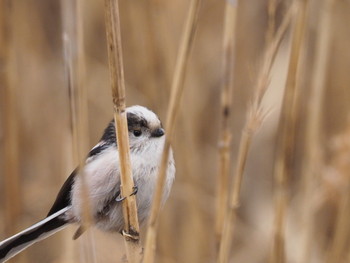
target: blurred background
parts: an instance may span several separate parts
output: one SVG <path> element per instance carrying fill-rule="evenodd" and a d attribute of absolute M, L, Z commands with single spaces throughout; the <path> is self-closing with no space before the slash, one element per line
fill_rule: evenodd
<path fill-rule="evenodd" d="M 1 108 L 0 121 L 0 240 L 42 219 L 47 213 L 65 179 L 76 166 L 73 156 L 69 92 L 64 61 L 63 30 L 65 17 L 60 0 L 41 0 L 11 1 L 1 0 L 0 87 Z M 220 98 L 222 82 L 222 45 L 225 1 L 202 0 L 196 36 L 186 75 L 185 88 L 173 144 L 177 169 L 176 178 L 170 197 L 161 215 L 158 240 L 157 262 L 214 262 L 216 258 L 215 237 L 215 203 L 218 172 L 218 140 L 220 125 Z M 348 227 L 343 229 L 344 235 L 339 244 L 339 259 L 329 260 L 329 251 L 334 242 L 341 212 L 350 210 L 344 198 L 350 194 L 348 183 L 350 167 L 350 103 L 350 41 L 349 26 L 350 0 L 333 0 L 330 9 L 323 9 L 327 0 L 310 0 L 302 59 L 302 69 L 298 74 L 299 95 L 296 148 L 291 175 L 288 180 L 288 199 L 286 245 L 286 262 L 300 262 L 302 229 L 300 213 L 304 200 L 299 198 L 305 148 L 306 114 L 310 99 L 310 90 L 322 18 L 327 11 L 330 17 L 329 54 L 324 80 L 325 87 L 322 102 L 319 152 L 322 161 L 316 173 L 314 197 L 317 204 L 311 209 L 315 215 L 312 222 L 314 230 L 309 262 L 350 262 Z M 140 104 L 153 110 L 165 122 L 172 78 L 181 34 L 190 1 L 133 0 L 120 2 L 120 6 L 127 105 Z M 273 238 L 274 212 L 274 179 L 273 175 L 278 122 L 288 66 L 291 37 L 290 27 L 284 37 L 271 72 L 270 86 L 263 101 L 264 108 L 272 110 L 254 138 L 249 154 L 242 187 L 241 200 L 229 262 L 269 262 Z M 268 40 L 269 0 L 244 0 L 238 4 L 232 118 L 232 168 L 235 167 L 239 142 L 249 103 L 254 93 L 256 78 Z M 95 146 L 113 114 L 107 56 L 103 1 L 85 0 L 83 4 L 83 15 L 86 77 L 84 81 L 88 100 L 89 146 Z M 81 254 L 81 241 L 71 240 L 76 226 L 71 227 L 31 247 L 10 262 L 85 262 Z M 94 234 L 98 262 L 122 262 L 125 247 L 121 236 L 103 233 L 95 229 Z M 277 29 L 293 0 L 276 0 L 273 32 Z M 141 237 L 146 235 L 143 227 Z"/>

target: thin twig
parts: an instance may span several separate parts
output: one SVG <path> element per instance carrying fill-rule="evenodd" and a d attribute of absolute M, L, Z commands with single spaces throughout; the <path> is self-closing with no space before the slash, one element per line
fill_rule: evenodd
<path fill-rule="evenodd" d="M 123 67 L 120 20 L 118 0 L 105 0 L 105 18 L 107 38 L 109 65 L 110 77 L 114 109 L 114 118 L 117 138 L 121 178 L 121 194 L 127 198 L 123 201 L 124 231 L 124 237 L 128 261 L 131 262 L 141 262 L 141 250 L 139 238 L 139 225 L 137 211 L 136 197 L 132 193 L 134 185 L 131 166 L 130 155 L 127 120 L 125 108 L 126 108 L 125 97 L 125 84 Z"/>
<path fill-rule="evenodd" d="M 219 172 L 217 178 L 218 182 L 217 187 L 217 203 L 216 207 L 217 211 L 216 215 L 216 246 L 218 251 L 222 230 L 225 212 L 228 204 L 228 189 L 230 169 L 230 164 L 231 154 L 230 156 L 232 135 L 230 120 L 232 100 L 233 86 L 234 60 L 235 29 L 237 8 L 237 2 L 232 2 L 226 1 L 225 9 L 223 47 L 223 81 L 221 95 L 221 125 L 218 145 L 219 163 Z"/>
<path fill-rule="evenodd" d="M 266 115 L 261 107 L 261 102 L 264 95 L 269 84 L 269 74 L 283 36 L 287 29 L 291 19 L 292 12 L 292 8 L 290 8 L 278 30 L 274 39 L 264 54 L 263 64 L 259 72 L 257 79 L 256 89 L 252 103 L 247 115 L 246 121 L 243 129 L 238 152 L 238 157 L 232 185 L 232 190 L 229 203 L 229 208 L 226 214 L 223 227 L 218 260 L 219 263 L 227 263 L 230 253 L 230 247 L 232 242 L 234 229 L 236 221 L 237 213 L 240 203 L 240 194 L 244 171 L 248 153 L 254 135 L 262 123 Z"/>
<path fill-rule="evenodd" d="M 305 33 L 307 9 L 308 0 L 298 1 L 296 21 L 292 37 L 292 42 L 289 65 L 280 118 L 278 132 L 278 142 L 275 157 L 274 179 L 276 187 L 275 194 L 275 212 L 274 235 L 271 263 L 282 263 L 286 261 L 285 250 L 285 228 L 286 212 L 288 200 L 288 178 L 290 178 L 292 171 L 292 164 L 295 147 L 295 137 L 297 106 L 297 78 L 298 68 L 300 65 L 300 59 L 302 50 L 303 38 Z"/>
<path fill-rule="evenodd" d="M 302 259 L 298 261 L 304 263 L 310 262 L 310 257 L 312 252 L 314 205 L 313 190 L 314 184 L 317 180 L 316 176 L 318 167 L 320 167 L 321 161 L 320 135 L 321 123 L 321 111 L 325 87 L 325 81 L 330 50 L 331 29 L 333 4 L 335 0 L 326 0 L 324 4 L 321 8 L 321 13 L 318 31 L 318 41 L 316 41 L 316 51 L 309 98 L 308 105 L 308 120 L 306 123 L 306 135 L 305 162 L 303 174 L 304 178 L 304 188 L 303 209 L 302 213 L 303 217 L 302 229 L 303 233 L 302 240 Z"/>
<path fill-rule="evenodd" d="M 202 0 L 192 0 L 190 6 L 185 26 L 180 44 L 178 58 L 176 62 L 175 70 L 171 90 L 170 102 L 167 115 L 166 128 L 167 135 L 165 141 L 158 175 L 158 179 L 153 199 L 150 217 L 148 224 L 144 257 L 144 263 L 150 263 L 154 262 L 156 245 L 157 226 L 163 192 L 164 185 L 166 177 L 166 172 L 168 165 L 169 154 L 171 141 L 173 137 L 176 118 L 180 105 L 182 93 L 183 93 L 186 68 L 191 48 L 193 44 L 201 1 Z"/>

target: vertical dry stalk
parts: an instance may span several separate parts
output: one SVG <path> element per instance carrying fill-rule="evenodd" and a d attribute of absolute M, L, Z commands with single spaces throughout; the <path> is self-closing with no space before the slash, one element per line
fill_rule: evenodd
<path fill-rule="evenodd" d="M 257 78 L 256 91 L 254 95 L 252 108 L 253 106 L 257 109 L 260 104 L 263 97 L 268 86 L 269 78 L 269 74 L 274 61 L 277 54 L 277 51 L 280 45 L 284 35 L 290 23 L 293 14 L 295 9 L 293 3 L 286 13 L 282 22 L 277 31 L 275 36 L 274 36 L 273 40 L 267 48 L 262 61 L 261 69 Z"/>
<path fill-rule="evenodd" d="M 79 163 L 77 147 L 77 142 L 76 123 L 77 123 L 75 111 L 76 107 L 76 100 L 74 94 L 73 85 L 73 76 L 72 59 L 70 39 L 67 32 L 69 27 L 72 23 L 70 22 L 69 18 L 74 18 L 68 15 L 71 10 L 67 7 L 69 6 L 66 0 L 61 0 L 62 23 L 63 47 L 64 69 L 65 79 L 68 90 L 69 100 L 70 106 L 69 110 L 70 116 L 70 122 L 69 124 L 70 132 L 67 136 L 67 140 L 68 144 L 64 150 L 71 151 L 72 163 L 74 164 Z M 66 241 L 71 239 L 71 232 L 66 231 L 64 235 L 64 239 L 61 241 L 64 245 L 64 255 L 61 254 L 62 260 L 66 260 L 74 258 L 74 250 L 72 245 L 66 242 Z"/>
<path fill-rule="evenodd" d="M 233 87 L 234 59 L 234 42 L 237 7 L 237 2 L 232 2 L 226 1 L 225 9 L 223 49 L 223 81 L 221 95 L 221 126 L 218 145 L 219 161 L 219 169 L 217 189 L 217 203 L 216 207 L 217 211 L 216 216 L 216 228 L 215 226 L 217 249 L 218 251 L 221 236 L 225 212 L 228 204 L 228 189 L 230 169 L 230 156 L 232 135 L 230 122 Z"/>
<path fill-rule="evenodd" d="M 1 65 L 0 76 L 1 108 L 3 115 L 2 120 L 2 124 L 4 136 L 3 144 L 4 154 L 3 181 L 4 219 L 5 230 L 7 235 L 11 235 L 18 231 L 22 209 L 22 203 L 20 198 L 22 195 L 20 190 L 19 157 L 19 152 L 18 137 L 19 133 L 18 122 L 18 113 L 16 104 L 17 98 L 16 92 L 14 56 L 12 33 L 12 14 L 11 1 L 4 0 L 0 0 L 0 67 Z M 26 262 L 26 254 L 24 253 L 19 255 L 18 262 Z"/>
<path fill-rule="evenodd" d="M 280 44 L 284 34 L 286 31 L 290 22 L 293 8 L 290 8 L 287 13 L 274 38 L 264 55 L 263 65 L 260 69 L 257 79 L 256 89 L 252 103 L 247 115 L 246 121 L 243 129 L 238 152 L 238 157 L 232 185 L 232 190 L 229 203 L 229 208 L 225 216 L 218 258 L 217 262 L 222 263 L 227 263 L 230 253 L 230 247 L 232 242 L 234 229 L 236 221 L 237 213 L 240 203 L 240 194 L 244 171 L 248 153 L 254 135 L 262 123 L 266 114 L 263 111 L 261 107 L 261 102 L 269 83 L 269 75 Z"/>
<path fill-rule="evenodd" d="M 343 254 L 347 249 L 347 241 L 349 236 L 350 224 L 349 226 L 350 208 L 350 183 L 348 179 L 344 188 L 341 192 L 341 197 L 338 209 L 337 219 L 335 225 L 334 237 L 331 245 L 329 253 L 327 257 L 327 263 L 338 262 L 342 262 L 344 256 Z"/>
<path fill-rule="evenodd" d="M 13 19 L 12 2 L 7 0 L 0 0 L 0 64 L 1 68 L 0 73 L 0 83 L 1 101 L 3 117 L 3 128 L 4 138 L 3 142 L 4 156 L 4 165 L 3 169 L 4 181 L 3 195 L 4 205 L 4 223 L 7 236 L 11 235 L 18 231 L 22 210 L 21 196 L 19 166 L 20 168 L 18 137 L 19 133 L 18 120 L 17 101 L 15 73 L 15 62 L 13 43 Z M 18 258 L 18 262 L 27 262 L 26 253 L 21 253 Z"/>
<path fill-rule="evenodd" d="M 320 203 L 320 205 L 326 201 L 328 196 L 336 197 L 332 200 L 337 207 L 336 220 L 334 226 L 334 234 L 328 248 L 326 262 L 330 263 L 335 262 L 348 262 L 347 256 L 348 244 L 348 240 L 350 228 L 349 220 L 350 212 L 350 178 L 348 174 L 350 167 L 350 163 L 348 159 L 350 148 L 350 121 L 348 120 L 347 126 L 344 132 L 331 139 L 331 146 L 330 159 L 325 169 L 323 169 L 321 181 L 325 187 L 321 188 L 325 191 L 318 191 L 325 198 Z M 333 184 L 330 183 L 329 178 L 332 178 Z M 336 178 L 336 183 L 334 184 L 334 178 Z"/>
<path fill-rule="evenodd" d="M 170 146 L 174 131 L 176 118 L 179 108 L 184 86 L 184 81 L 187 64 L 191 48 L 193 44 L 201 1 L 202 0 L 192 0 L 190 6 L 185 26 L 180 44 L 178 58 L 176 62 L 174 75 L 172 83 L 170 102 L 167 115 L 166 128 L 167 135 L 165 139 L 163 151 L 158 174 L 158 179 L 153 199 L 150 217 L 148 224 L 144 256 L 144 263 L 150 263 L 154 262 L 155 257 L 156 241 L 159 212 L 160 212 L 161 202 L 168 164 Z"/>
<path fill-rule="evenodd" d="M 313 71 L 312 74 L 311 87 L 308 105 L 308 118 L 306 130 L 306 137 L 305 162 L 303 174 L 304 178 L 303 212 L 303 223 L 302 228 L 303 232 L 302 247 L 302 259 L 298 262 L 310 262 L 310 258 L 312 250 L 314 206 L 313 190 L 314 184 L 317 180 L 316 176 L 318 167 L 320 167 L 321 161 L 320 137 L 321 121 L 321 111 L 323 98 L 325 87 L 326 74 L 327 70 L 330 47 L 332 16 L 333 5 L 336 0 L 326 0 L 323 7 L 322 6 L 320 20 L 318 31 L 318 38 L 316 46 L 316 51 Z"/>
<path fill-rule="evenodd" d="M 105 18 L 108 50 L 109 66 L 111 84 L 114 107 L 114 115 L 119 156 L 121 173 L 121 195 L 127 197 L 123 202 L 124 233 L 128 262 L 141 262 L 141 251 L 139 239 L 139 225 L 138 220 L 136 199 L 135 195 L 131 195 L 133 190 L 134 185 L 131 168 L 127 121 L 125 107 L 126 109 L 125 98 L 125 87 L 123 66 L 119 11 L 118 0 L 105 0 Z"/>
<path fill-rule="evenodd" d="M 76 107 L 77 102 L 75 87 L 77 86 L 76 81 L 77 74 L 73 71 L 74 67 L 73 66 L 75 62 L 73 54 L 73 51 L 75 55 L 76 50 L 76 46 L 73 46 L 73 43 L 76 43 L 75 17 L 75 5 L 74 1 L 61 0 L 62 20 L 62 32 L 64 64 L 65 75 L 69 98 L 70 108 L 69 110 L 70 114 L 70 125 L 72 140 L 74 142 L 72 146 L 73 159 L 73 163 L 79 163 L 77 144 L 77 139 L 78 139 L 76 127 L 77 119 L 76 113 L 77 105 Z"/>
<path fill-rule="evenodd" d="M 92 224 L 92 219 L 90 209 L 90 201 L 88 197 L 88 190 L 84 174 L 85 157 L 89 147 L 88 140 L 88 128 L 87 101 L 86 86 L 84 85 L 85 75 L 85 59 L 84 52 L 83 29 L 83 25 L 82 4 L 81 0 L 72 1 L 62 0 L 61 3 L 62 7 L 63 25 L 63 36 L 64 58 L 67 82 L 71 107 L 71 126 L 73 138 L 73 154 L 75 161 L 79 161 L 79 174 L 82 180 L 82 197 L 84 201 L 83 214 L 83 222 L 79 234 Z M 96 262 L 93 237 L 91 232 L 87 232 L 86 241 L 84 248 L 84 261 L 89 262 Z"/>
<path fill-rule="evenodd" d="M 277 0 L 269 0 L 268 3 L 268 23 L 266 35 L 266 41 L 267 45 L 270 44 L 273 39 L 274 34 L 276 26 L 276 14 L 277 4 Z"/>
<path fill-rule="evenodd" d="M 297 80 L 298 66 L 300 66 L 300 58 L 302 50 L 303 39 L 305 32 L 308 0 L 297 0 L 298 5 L 297 10 L 296 22 L 292 36 L 292 42 L 289 65 L 282 106 L 278 130 L 277 148 L 275 158 L 274 178 L 276 187 L 275 194 L 275 212 L 274 235 L 271 263 L 282 263 L 286 261 L 285 248 L 285 225 L 288 196 L 288 179 L 291 175 L 292 171 L 292 164 L 294 152 L 297 106 Z"/>
<path fill-rule="evenodd" d="M 3 187 L 5 204 L 5 221 L 6 229 L 9 235 L 14 233 L 17 229 L 21 209 L 19 176 L 18 143 L 18 126 L 17 117 L 16 98 L 13 73 L 13 56 L 11 38 L 11 14 L 10 1 L 4 0 L 0 0 L 0 64 L 2 68 L 0 72 L 0 80 L 2 91 L 2 95 L 3 125 L 5 141 L 4 139 L 4 168 L 3 172 L 4 178 L 4 189 Z"/>

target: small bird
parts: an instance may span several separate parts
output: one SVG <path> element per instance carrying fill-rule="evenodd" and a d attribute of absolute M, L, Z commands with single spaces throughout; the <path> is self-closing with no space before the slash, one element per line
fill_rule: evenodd
<path fill-rule="evenodd" d="M 120 170 L 114 121 L 112 120 L 105 130 L 99 143 L 91 149 L 87 157 L 83 170 L 88 191 L 93 222 L 96 227 L 106 232 L 121 232 L 124 225 L 122 209 L 122 199 L 120 189 Z M 158 169 L 164 145 L 165 133 L 158 116 L 147 108 L 137 105 L 126 108 L 129 135 L 130 155 L 133 178 L 136 186 L 133 194 L 136 194 L 136 198 L 138 210 L 138 217 L 140 224 L 145 222 L 150 212 L 152 199 L 157 179 Z M 82 181 L 76 168 L 62 186 L 46 218 L 21 232 L 5 240 L 0 243 L 0 262 L 5 262 L 31 245 L 52 235 L 72 223 L 80 225 L 73 239 L 80 237 L 84 230 L 81 226 L 83 205 L 82 194 Z M 172 184 L 175 177 L 175 165 L 171 149 L 170 151 L 166 179 L 162 201 L 163 205 L 169 195 Z"/>

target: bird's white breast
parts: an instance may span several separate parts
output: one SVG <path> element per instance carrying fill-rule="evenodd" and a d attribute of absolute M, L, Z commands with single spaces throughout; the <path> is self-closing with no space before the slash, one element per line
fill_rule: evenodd
<path fill-rule="evenodd" d="M 84 171 L 85 180 L 88 187 L 88 191 L 90 210 L 97 226 L 103 230 L 110 231 L 120 231 L 123 227 L 123 219 L 121 203 L 114 201 L 116 195 L 120 188 L 120 177 L 119 158 L 117 150 L 115 146 L 111 146 L 87 162 Z M 137 198 L 138 213 L 140 223 L 144 222 L 148 216 L 150 209 L 158 172 L 158 167 L 162 151 L 164 141 L 164 137 L 153 139 L 143 147 L 141 151 L 131 151 L 130 157 L 132 166 L 132 171 L 135 185 L 138 187 Z M 71 195 L 72 203 L 71 215 L 70 216 L 72 221 L 80 222 L 83 206 L 86 202 L 82 197 L 82 179 L 78 175 L 73 186 Z M 168 197 L 175 174 L 175 169 L 173 155 L 171 151 L 170 155 L 166 181 L 164 188 L 163 204 Z M 108 201 L 112 204 L 108 209 L 107 213 L 100 216 L 101 211 L 105 208 Z"/>

